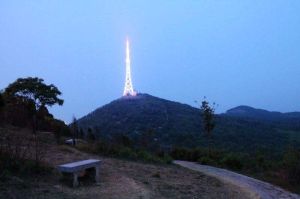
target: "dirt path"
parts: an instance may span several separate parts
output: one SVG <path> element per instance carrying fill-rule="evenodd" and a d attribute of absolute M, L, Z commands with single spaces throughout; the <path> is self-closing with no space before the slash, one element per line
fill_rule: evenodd
<path fill-rule="evenodd" d="M 75 196 L 79 199 L 97 198 L 110 199 L 127 199 L 153 199 L 166 199 L 170 198 L 175 199 L 234 199 L 238 199 L 242 198 L 247 199 L 251 197 L 244 197 L 243 193 L 234 189 L 230 186 L 221 182 L 216 179 L 188 169 L 175 165 L 148 164 L 111 158 L 100 157 L 82 152 L 70 147 L 65 146 L 63 147 L 51 147 L 47 149 L 48 153 L 45 160 L 54 166 L 60 164 L 84 159 L 93 158 L 102 159 L 102 164 L 100 173 L 101 179 L 100 186 L 90 184 L 86 186 L 83 185 L 76 189 L 68 187 L 59 183 L 59 191 L 69 196 Z"/>
<path fill-rule="evenodd" d="M 181 166 L 188 168 L 192 170 L 201 172 L 209 176 L 215 177 L 225 183 L 228 183 L 232 185 L 245 192 L 245 194 L 250 194 L 251 198 L 272 199 L 300 199 L 299 195 L 288 192 L 278 187 L 262 181 L 252 178 L 233 172 L 223 169 L 217 168 L 210 166 L 202 165 L 192 162 L 175 160 L 174 163 Z"/>

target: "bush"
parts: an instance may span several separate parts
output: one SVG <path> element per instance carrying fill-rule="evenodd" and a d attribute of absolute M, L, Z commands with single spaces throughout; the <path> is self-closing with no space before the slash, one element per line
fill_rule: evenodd
<path fill-rule="evenodd" d="M 160 156 L 154 154 L 143 150 L 134 149 L 130 147 L 126 147 L 121 145 L 114 144 L 110 144 L 107 142 L 101 141 L 99 141 L 95 143 L 84 144 L 86 143 L 81 143 L 76 146 L 79 150 L 82 150 L 89 153 L 99 154 L 107 156 L 117 157 L 126 159 L 135 160 L 140 160 L 145 162 L 158 163 L 168 163 L 166 164 L 172 163 L 172 159 L 169 155 L 165 154 L 163 154 Z"/>
<path fill-rule="evenodd" d="M 201 157 L 198 161 L 200 163 L 204 165 L 216 165 L 216 162 L 212 159 L 210 157 L 204 156 L 205 157 Z"/>
<path fill-rule="evenodd" d="M 174 148 L 171 152 L 170 154 L 172 158 L 176 159 L 185 160 L 190 160 L 190 151 L 188 149 L 182 148 Z"/>
<path fill-rule="evenodd" d="M 0 180 L 4 180 L 7 176 L 16 175 L 23 175 L 42 174 L 46 174 L 51 173 L 53 169 L 50 167 L 40 163 L 36 165 L 36 161 L 28 159 L 24 160 L 25 159 L 16 159 L 14 160 L 14 164 L 11 164 L 11 161 L 10 157 L 0 154 Z"/>
<path fill-rule="evenodd" d="M 164 163 L 171 164 L 173 160 L 172 157 L 166 154 L 162 157 L 163 164 Z"/>
<path fill-rule="evenodd" d="M 236 155 L 232 154 L 227 154 L 227 156 L 226 154 L 222 160 L 221 159 L 221 164 L 230 169 L 237 170 L 241 170 L 243 167 L 243 163 L 240 157 Z"/>
<path fill-rule="evenodd" d="M 79 142 L 76 146 L 77 149 L 83 151 L 87 152 L 88 153 L 96 153 L 96 151 L 95 146 L 91 144 L 80 143 Z"/>
<path fill-rule="evenodd" d="M 291 184 L 296 184 L 294 185 L 300 184 L 300 150 L 293 149 L 289 149 L 284 156 L 283 163 L 283 165 L 287 171 L 288 175 L 288 179 Z"/>
<path fill-rule="evenodd" d="M 147 162 L 153 162 L 154 159 L 152 155 L 149 153 L 145 151 L 141 150 L 142 151 L 138 151 L 137 156 L 139 159 Z"/>
<path fill-rule="evenodd" d="M 137 157 L 137 155 L 135 151 L 128 147 L 121 147 L 119 150 L 118 155 L 119 157 L 131 159 L 136 159 Z"/>

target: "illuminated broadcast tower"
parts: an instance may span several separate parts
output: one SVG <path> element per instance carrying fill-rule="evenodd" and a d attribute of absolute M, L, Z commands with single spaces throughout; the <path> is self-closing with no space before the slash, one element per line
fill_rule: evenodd
<path fill-rule="evenodd" d="M 136 96 L 136 92 L 134 91 L 131 78 L 131 74 L 130 59 L 130 55 L 129 42 L 127 38 L 126 43 L 126 61 L 125 59 L 126 65 L 126 71 L 125 84 L 124 89 L 123 96 Z"/>

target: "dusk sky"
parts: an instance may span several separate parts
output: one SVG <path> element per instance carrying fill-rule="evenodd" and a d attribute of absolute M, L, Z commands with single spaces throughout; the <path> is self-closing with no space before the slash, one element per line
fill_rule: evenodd
<path fill-rule="evenodd" d="M 129 38 L 131 45 L 131 59 L 133 87 L 139 92 L 195 106 L 194 100 L 202 100 L 205 95 L 209 101 L 219 104 L 216 112 L 223 112 L 230 108 L 240 105 L 246 105 L 281 112 L 300 111 L 300 0 L 209 0 L 187 1 L 143 1 L 104 1 L 44 0 L 26 1 L 0 0 L 0 90 L 19 77 L 37 76 L 44 79 L 46 83 L 53 83 L 62 91 L 65 102 L 62 107 L 55 106 L 49 110 L 57 117 L 67 122 L 71 121 L 73 115 L 79 118 L 99 107 L 106 104 L 122 95 L 125 76 L 125 39 Z"/>

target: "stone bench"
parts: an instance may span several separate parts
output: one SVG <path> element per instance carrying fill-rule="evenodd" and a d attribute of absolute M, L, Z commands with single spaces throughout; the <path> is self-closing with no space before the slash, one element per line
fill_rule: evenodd
<path fill-rule="evenodd" d="M 78 177 L 80 173 L 81 172 L 87 170 L 85 169 L 95 168 L 95 179 L 96 183 L 99 183 L 99 177 L 100 165 L 101 161 L 99 160 L 93 159 L 89 159 L 87 160 L 86 160 L 60 165 L 56 168 L 62 173 L 72 173 L 73 175 L 73 187 L 77 187 L 79 185 L 78 181 Z"/>

